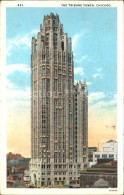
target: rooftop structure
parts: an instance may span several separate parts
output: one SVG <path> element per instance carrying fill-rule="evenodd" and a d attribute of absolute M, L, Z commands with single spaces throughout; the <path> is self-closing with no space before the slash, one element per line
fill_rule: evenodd
<path fill-rule="evenodd" d="M 93 153 L 93 161 L 95 165 L 97 163 L 97 159 L 108 159 L 113 160 L 111 159 L 116 160 L 117 160 L 117 142 L 113 140 L 109 140 L 109 141 L 104 143 L 103 146 L 103 151 L 98 151 Z"/>

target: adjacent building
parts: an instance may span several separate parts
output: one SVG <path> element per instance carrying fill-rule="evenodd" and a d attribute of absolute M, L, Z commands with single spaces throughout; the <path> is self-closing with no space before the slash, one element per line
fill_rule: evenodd
<path fill-rule="evenodd" d="M 20 166 L 17 167 L 7 166 L 7 180 L 12 181 L 20 179 L 23 180 L 24 172 L 25 168 L 24 170 L 24 167 Z"/>
<path fill-rule="evenodd" d="M 32 183 L 44 186 L 44 185 L 49 186 L 50 185 L 54 186 L 60 184 L 65 185 L 63 184 L 69 185 L 73 180 L 79 182 L 80 174 L 80 170 L 87 166 L 88 158 L 88 109 L 87 86 L 86 81 L 83 83 L 79 82 L 74 87 L 74 67 L 72 47 L 71 39 L 66 32 L 64 34 L 63 26 L 60 22 L 58 15 L 51 14 L 44 17 L 43 25 L 40 26 L 40 31 L 38 34 L 37 38 L 33 37 L 32 42 L 31 70 L 32 72 L 32 100 L 31 105 L 32 109 L 31 114 L 31 150 L 30 173 Z"/>
<path fill-rule="evenodd" d="M 83 188 L 113 188 L 117 188 L 117 161 L 111 161 L 105 162 L 107 161 L 103 159 L 102 162 L 98 162 L 98 164 L 91 168 L 83 169 L 85 170 L 81 171 L 80 180 L 80 187 Z"/>
<path fill-rule="evenodd" d="M 7 188 L 11 187 L 15 187 L 15 181 L 19 180 L 19 182 L 16 182 L 22 184 L 23 182 L 21 181 L 26 181 L 26 183 L 30 180 L 29 171 L 29 161 L 31 160 L 30 158 L 26 158 L 22 157 L 20 159 L 21 154 L 16 155 L 11 153 L 9 153 L 9 157 L 7 161 Z M 12 159 L 13 157 L 16 159 Z M 16 158 L 14 157 L 18 157 L 20 158 Z"/>
<path fill-rule="evenodd" d="M 103 151 L 101 151 L 93 152 L 93 163 L 95 164 L 97 163 L 97 159 L 106 159 L 115 160 L 116 162 L 117 158 L 117 142 L 114 140 L 110 140 L 107 142 L 103 143 Z"/>
<path fill-rule="evenodd" d="M 16 167 L 20 166 L 24 167 L 25 170 L 29 170 L 29 160 L 30 162 L 31 158 L 26 158 L 22 157 L 24 158 L 12 159 L 7 160 L 7 165 L 9 166 Z"/>
<path fill-rule="evenodd" d="M 92 162 L 93 160 L 93 152 L 97 152 L 97 147 L 88 147 L 88 162 Z"/>

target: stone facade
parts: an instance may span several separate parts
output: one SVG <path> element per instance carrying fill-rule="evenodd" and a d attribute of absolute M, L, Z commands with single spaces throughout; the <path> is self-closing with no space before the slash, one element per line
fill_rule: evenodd
<path fill-rule="evenodd" d="M 44 17 L 43 26 L 41 24 L 37 39 L 33 37 L 32 40 L 32 54 L 31 58 L 32 82 L 32 96 L 31 129 L 31 154 L 30 169 L 31 181 L 36 184 L 43 185 L 55 185 L 59 183 L 68 185 L 73 180 L 79 179 L 81 169 L 87 164 L 88 142 L 88 112 L 87 89 L 86 81 L 83 85 L 80 81 L 75 87 L 74 84 L 74 67 L 72 47 L 71 39 L 68 34 L 63 32 L 63 26 L 59 20 L 59 16 L 52 13 Z"/>

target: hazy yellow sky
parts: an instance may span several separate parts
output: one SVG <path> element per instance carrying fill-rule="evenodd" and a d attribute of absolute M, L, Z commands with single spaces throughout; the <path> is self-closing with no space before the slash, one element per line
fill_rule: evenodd
<path fill-rule="evenodd" d="M 31 151 L 31 128 L 30 107 L 30 101 L 13 101 L 15 100 L 8 102 L 7 127 L 7 152 L 19 153 L 23 156 L 26 157 L 30 157 Z M 103 104 L 102 100 L 101 103 L 92 105 L 89 106 L 88 127 L 89 125 L 88 132 L 88 140 L 89 146 L 97 146 L 98 148 L 98 142 L 99 144 L 99 149 L 102 150 L 102 145 L 103 143 L 108 141 L 108 140 L 112 139 L 116 140 L 116 128 L 112 128 L 113 125 L 117 126 L 116 125 L 116 109 L 114 108 L 109 109 L 105 109 L 103 105 Z M 90 98 L 89 96 L 89 100 L 90 102 Z M 108 104 L 110 103 L 109 101 Z"/>

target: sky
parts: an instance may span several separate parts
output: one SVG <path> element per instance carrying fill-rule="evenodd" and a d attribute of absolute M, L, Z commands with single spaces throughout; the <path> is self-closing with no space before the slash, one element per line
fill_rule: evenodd
<path fill-rule="evenodd" d="M 43 24 L 44 15 L 49 15 L 51 12 L 59 14 L 60 21 L 64 27 L 64 33 L 68 33 L 68 36 L 72 38 L 72 48 L 74 56 L 74 80 L 75 84 L 79 80 L 83 81 L 86 77 L 88 88 L 88 142 L 89 146 L 99 146 L 99 149 L 102 150 L 102 144 L 111 139 L 117 140 L 116 131 L 117 105 L 116 101 L 117 95 L 117 12 L 116 8 L 44 8 L 7 8 L 6 13 L 6 80 L 7 98 L 6 96 L 7 104 L 7 152 L 19 153 L 26 157 L 30 157 L 31 143 L 31 101 L 31 44 L 32 36 L 37 37 L 37 34 L 40 30 L 40 24 Z"/>

